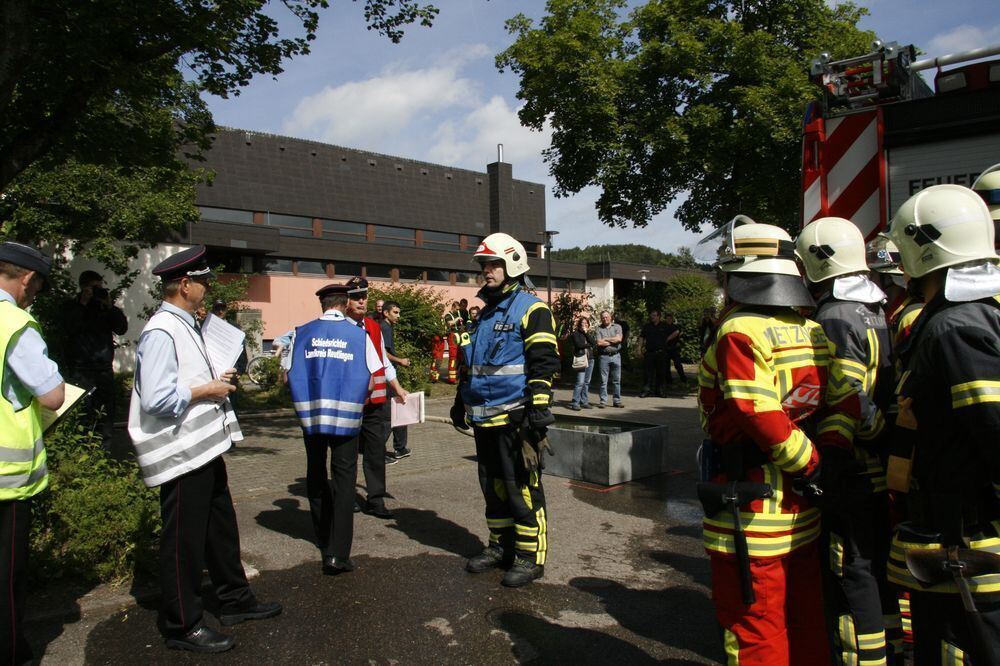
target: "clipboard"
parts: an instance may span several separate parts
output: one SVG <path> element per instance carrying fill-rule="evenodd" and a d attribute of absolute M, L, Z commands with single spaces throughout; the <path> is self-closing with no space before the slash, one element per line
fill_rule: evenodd
<path fill-rule="evenodd" d="M 396 427 L 424 423 L 425 421 L 425 412 L 424 391 L 417 392 L 408 394 L 405 404 L 400 404 L 394 399 L 390 399 L 391 407 L 391 427 Z"/>
<path fill-rule="evenodd" d="M 44 407 L 40 407 L 43 430 L 43 435 L 47 435 L 55 425 L 56 425 L 74 408 L 83 400 L 91 395 L 95 392 L 96 387 L 85 389 L 67 382 L 65 385 L 65 397 L 62 406 L 57 410 L 51 410 Z"/>

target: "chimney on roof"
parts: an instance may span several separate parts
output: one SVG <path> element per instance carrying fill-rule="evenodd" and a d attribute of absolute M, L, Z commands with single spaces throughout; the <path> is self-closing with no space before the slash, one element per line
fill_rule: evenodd
<path fill-rule="evenodd" d="M 503 145 L 498 143 L 498 161 L 487 166 L 489 180 L 490 214 L 490 233 L 495 233 L 501 231 L 510 224 L 513 214 L 513 198 L 512 169 L 511 165 L 503 162 Z"/>

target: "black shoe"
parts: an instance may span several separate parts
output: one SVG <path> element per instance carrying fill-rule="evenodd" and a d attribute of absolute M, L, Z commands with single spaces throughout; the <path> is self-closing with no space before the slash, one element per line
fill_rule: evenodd
<path fill-rule="evenodd" d="M 411 450 L 408 448 L 403 448 L 405 449 L 395 451 L 394 454 L 395 459 L 398 460 L 411 456 Z"/>
<path fill-rule="evenodd" d="M 573 411 L 580 411 L 581 409 L 582 408 L 578 405 L 574 404 L 570 404 L 567 408 Z"/>
<path fill-rule="evenodd" d="M 234 647 L 235 641 L 232 637 L 213 630 L 206 626 L 201 626 L 182 637 L 166 639 L 165 644 L 168 649 L 173 649 L 204 653 L 217 653 L 226 651 Z"/>
<path fill-rule="evenodd" d="M 219 621 L 224 626 L 232 626 L 248 620 L 257 620 L 270 618 L 279 615 L 283 610 L 280 604 L 273 602 L 257 602 L 254 606 L 242 611 L 238 611 L 219 614 Z"/>
<path fill-rule="evenodd" d="M 368 501 L 366 508 L 366 513 L 381 519 L 390 519 L 394 518 L 394 515 L 385 505 L 382 501 L 374 503 Z"/>
<path fill-rule="evenodd" d="M 505 557 L 502 547 L 490 545 L 486 547 L 482 552 L 468 559 L 466 566 L 466 571 L 473 573 L 482 573 L 494 568 L 499 568 L 504 566 L 507 562 L 508 558 Z"/>
<path fill-rule="evenodd" d="M 604 403 L 598 403 L 597 406 L 597 408 L 602 409 L 604 409 L 607 405 Z"/>
<path fill-rule="evenodd" d="M 385 454 L 385 458 L 384 458 L 386 466 L 391 465 L 397 464 L 398 462 L 397 458 L 391 455 L 387 454 Z"/>
<path fill-rule="evenodd" d="M 507 587 L 518 587 L 526 585 L 537 579 L 542 577 L 544 572 L 544 566 L 536 564 L 527 559 L 519 557 L 515 557 L 514 563 L 502 578 L 501 584 Z"/>
<path fill-rule="evenodd" d="M 616 403 L 612 405 L 615 408 L 624 408 L 624 407 L 623 403 Z"/>
<path fill-rule="evenodd" d="M 591 409 L 594 407 L 588 403 L 589 404 L 582 404 L 581 407 L 583 409 Z"/>
<path fill-rule="evenodd" d="M 355 570 L 355 565 L 353 561 L 349 559 L 340 559 L 333 556 L 324 556 L 322 564 L 322 570 L 324 575 L 337 575 L 343 573 L 350 572 Z"/>

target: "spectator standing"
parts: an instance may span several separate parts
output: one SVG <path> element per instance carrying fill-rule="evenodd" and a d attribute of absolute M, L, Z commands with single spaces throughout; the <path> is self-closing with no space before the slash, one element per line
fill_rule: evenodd
<path fill-rule="evenodd" d="M 600 322 L 596 330 L 596 345 L 598 352 L 598 366 L 600 373 L 601 382 L 599 390 L 600 401 L 597 407 L 606 408 L 608 399 L 608 381 L 611 380 L 613 406 L 620 409 L 624 406 L 621 401 L 621 368 L 622 364 L 620 351 L 623 338 L 622 327 L 617 323 L 612 323 L 612 317 L 609 311 L 605 310 L 600 313 Z"/>
<path fill-rule="evenodd" d="M 32 247 L 12 242 L 0 243 L 0 356 L 3 360 L 3 398 L 0 402 L 0 434 L 3 446 L 0 463 L 0 584 L 3 590 L 3 601 L 0 605 L 0 664 L 31 664 L 33 659 L 32 651 L 22 632 L 28 581 L 27 561 L 31 528 L 33 498 L 49 486 L 40 407 L 57 410 L 64 402 L 65 385 L 56 363 L 48 358 L 46 346 L 37 323 L 26 310 L 44 287 L 51 267 L 51 260 Z"/>
<path fill-rule="evenodd" d="M 73 383 L 87 389 L 95 388 L 85 405 L 88 414 L 96 420 L 95 431 L 100 434 L 104 448 L 110 450 L 116 402 L 116 389 L 113 370 L 114 352 L 114 335 L 122 335 L 127 331 L 128 321 L 122 310 L 113 304 L 109 291 L 105 286 L 103 277 L 95 271 L 87 270 L 79 276 L 79 293 L 64 306 L 62 313 L 63 322 L 62 331 L 66 341 L 63 364 L 66 377 Z"/>
<path fill-rule="evenodd" d="M 307 458 L 306 491 L 324 575 L 335 575 L 355 570 L 355 563 L 349 558 L 352 544 L 359 437 L 362 427 L 364 405 L 374 385 L 373 376 L 382 370 L 382 363 L 370 337 L 351 320 L 346 318 L 349 286 L 345 285 L 329 285 L 317 291 L 323 313 L 321 317 L 297 329 L 290 345 L 289 386 L 302 426 Z M 343 346 L 343 354 L 327 353 L 334 348 L 314 346 L 317 340 L 325 342 L 331 340 Z M 332 482 L 327 475 L 327 454 L 329 450 Z"/>
<path fill-rule="evenodd" d="M 472 306 L 469 310 L 469 317 L 468 324 L 470 327 L 475 324 L 478 320 L 480 315 L 481 310 L 479 306 Z"/>
<path fill-rule="evenodd" d="M 583 409 L 591 409 L 589 402 L 589 389 L 595 362 L 596 338 L 594 333 L 590 329 L 590 322 L 588 317 L 580 317 L 571 335 L 574 351 L 574 368 L 576 372 L 576 378 L 572 400 L 569 409 L 576 411 Z M 581 357 L 585 358 L 586 366 L 582 368 L 576 368 Z"/>
<path fill-rule="evenodd" d="M 401 316 L 401 307 L 396 301 L 387 301 L 382 303 L 380 325 L 383 343 L 386 350 L 386 356 L 391 363 L 404 367 L 410 367 L 410 359 L 397 355 L 394 343 L 394 329 Z M 397 460 L 411 456 L 411 450 L 407 447 L 408 439 L 408 433 L 406 425 L 392 428 L 393 444 L 393 452 L 385 455 Z M 389 397 L 396 397 L 393 390 Z"/>
<path fill-rule="evenodd" d="M 459 302 L 459 315 L 466 326 L 467 326 L 470 320 L 470 315 L 468 303 L 468 299 L 462 298 Z"/>
<path fill-rule="evenodd" d="M 627 321 L 623 318 L 615 316 L 614 321 L 621 328 L 622 334 L 622 339 L 620 345 L 621 366 L 628 369 L 630 360 L 629 355 L 629 343 L 630 327 Z"/>
<path fill-rule="evenodd" d="M 666 341 L 668 330 L 665 324 L 661 319 L 661 313 L 657 310 L 652 310 L 650 314 L 650 319 L 642 328 L 639 335 L 644 341 L 644 358 L 643 369 L 644 385 L 639 397 L 644 398 L 648 396 L 651 391 L 658 396 L 662 396 L 661 387 L 665 382 L 665 371 L 669 372 L 666 366 Z"/>
<path fill-rule="evenodd" d="M 283 610 L 278 603 L 260 603 L 251 591 L 240 558 L 240 540 L 223 454 L 243 438 L 227 398 L 236 389 L 229 383 L 235 368 L 216 376 L 193 315 L 204 300 L 212 274 L 207 264 L 205 246 L 196 246 L 170 256 L 151 271 L 162 280 L 164 300 L 141 333 L 136 352 L 136 369 L 129 416 L 129 429 L 144 482 L 150 487 L 159 487 L 162 525 L 160 540 L 161 625 L 168 648 L 200 652 L 222 652 L 235 646 L 233 638 L 210 628 L 203 623 L 202 578 L 206 563 L 219 605 L 219 620 L 224 626 L 276 616 Z"/>
<path fill-rule="evenodd" d="M 687 382 L 682 363 L 680 352 L 681 329 L 675 324 L 674 315 L 668 312 L 664 316 L 664 322 L 666 330 L 666 344 L 665 348 L 666 360 L 666 384 L 672 384 L 672 377 L 669 366 L 672 363 L 678 375 L 679 380 L 683 385 Z"/>

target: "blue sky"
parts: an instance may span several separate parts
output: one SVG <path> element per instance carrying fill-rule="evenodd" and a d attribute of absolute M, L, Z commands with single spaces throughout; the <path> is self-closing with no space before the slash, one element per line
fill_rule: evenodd
<path fill-rule="evenodd" d="M 552 194 L 552 182 L 540 154 L 548 144 L 547 133 L 527 131 L 516 119 L 518 78 L 509 72 L 501 74 L 494 67 L 494 56 L 512 42 L 503 21 L 519 12 L 538 19 L 544 12 L 544 0 L 432 0 L 441 10 L 433 28 L 410 27 L 399 45 L 365 30 L 361 2 L 331 0 L 331 8 L 323 12 L 311 54 L 286 63 L 286 71 L 275 80 L 259 76 L 237 98 L 208 100 L 217 124 L 308 139 L 482 171 L 496 159 L 496 144 L 504 143 L 504 160 L 513 164 L 514 177 L 546 184 L 548 228 L 561 232 L 554 240 L 556 248 L 609 243 L 638 243 L 669 251 L 693 244 L 698 235 L 684 231 L 667 210 L 642 229 L 613 229 L 599 223 L 593 207 L 596 190 L 557 200 Z M 932 57 L 1000 42 L 1000 15 L 982 0 L 867 0 L 871 15 L 863 20 L 862 27 L 874 30 L 882 40 L 916 44 Z"/>

